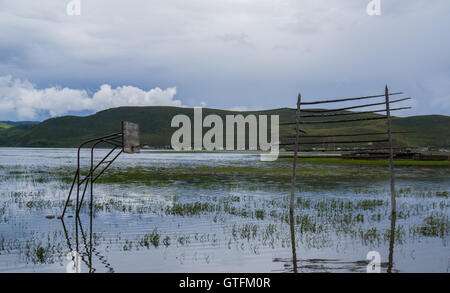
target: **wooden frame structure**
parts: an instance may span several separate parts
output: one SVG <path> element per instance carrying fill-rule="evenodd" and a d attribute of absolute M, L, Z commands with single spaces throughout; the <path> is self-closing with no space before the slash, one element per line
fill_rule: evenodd
<path fill-rule="evenodd" d="M 403 95 L 403 92 L 398 92 L 390 93 L 387 84 L 383 94 L 360 97 L 320 100 L 308 102 L 302 102 L 302 95 L 299 93 L 295 110 L 295 121 L 280 123 L 280 125 L 293 125 L 295 128 L 295 136 L 287 138 L 295 140 L 291 142 L 280 144 L 280 146 L 289 146 L 293 147 L 293 159 L 292 176 L 290 200 L 290 206 L 291 232 L 293 255 L 295 255 L 295 247 L 293 225 L 293 218 L 296 183 L 298 152 L 313 152 L 317 150 L 311 146 L 323 144 L 317 139 L 336 138 L 344 138 L 333 142 L 335 144 L 348 144 L 352 145 L 365 143 L 373 145 L 374 143 L 378 145 L 373 147 L 360 149 L 350 148 L 335 150 L 325 150 L 328 151 L 352 151 L 360 154 L 383 150 L 388 152 L 390 181 L 391 213 L 390 242 L 389 253 L 388 272 L 392 272 L 396 213 L 396 200 L 394 170 L 394 157 L 393 134 L 406 133 L 409 132 L 393 132 L 391 122 L 392 119 L 391 112 L 396 111 L 411 109 L 411 107 L 403 107 L 391 108 L 392 104 L 410 100 L 410 96 L 391 100 L 391 96 Z M 377 120 L 386 120 L 386 132 L 363 132 L 331 134 L 311 134 L 300 128 L 303 125 L 326 124 L 343 124 L 353 122 L 374 121 Z M 325 104 L 331 104 L 351 102 L 357 102 L 376 99 L 383 99 L 377 101 L 364 104 L 352 104 L 347 106 L 329 109 L 304 108 L 304 106 L 313 106 Z M 297 269 L 296 259 L 294 262 L 294 271 L 298 270 Z M 385 106 L 382 108 L 373 110 L 372 107 Z M 363 110 L 356 112 L 347 112 L 354 109 Z M 300 146 L 309 146 L 305 148 L 300 148 Z M 382 116 L 378 113 L 386 113 Z M 383 143 L 388 145 L 382 147 Z"/>

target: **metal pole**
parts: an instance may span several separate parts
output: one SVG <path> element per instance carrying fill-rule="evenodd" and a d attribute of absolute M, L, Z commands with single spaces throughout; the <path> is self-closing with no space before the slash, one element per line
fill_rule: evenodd
<path fill-rule="evenodd" d="M 63 218 L 65 214 L 70 198 L 76 181 L 78 176 L 78 172 L 77 172 L 74 177 L 69 193 L 69 194 L 66 200 L 63 211 L 60 217 Z"/>
<path fill-rule="evenodd" d="M 113 134 L 89 140 L 84 142 L 78 147 L 77 156 L 77 168 L 73 183 L 71 188 L 62 213 L 61 217 L 63 217 L 65 213 L 66 209 L 72 193 L 75 182 L 77 182 L 77 186 L 76 213 L 78 212 L 80 208 L 79 197 L 79 190 L 81 183 L 88 178 L 89 178 L 90 173 L 84 180 L 80 181 L 80 156 L 81 148 L 85 145 L 92 142 L 97 142 L 96 144 L 102 141 L 107 143 L 114 144 L 113 143 L 106 140 L 111 139 L 122 137 L 123 133 L 116 133 L 114 134 Z M 113 144 L 115 145 L 115 147 L 121 147 L 118 145 Z"/>
<path fill-rule="evenodd" d="M 290 209 L 290 213 L 293 214 L 294 206 L 295 194 L 296 178 L 297 160 L 298 154 L 299 132 L 299 127 L 301 100 L 301 95 L 299 92 L 298 97 L 297 105 L 296 118 L 296 131 L 295 142 L 294 151 L 293 164 L 292 183 L 291 188 Z"/>
<path fill-rule="evenodd" d="M 81 250 L 79 250 L 78 231 L 78 223 L 79 219 L 78 214 L 75 214 L 74 219 L 75 217 L 75 245 L 76 251 L 77 253 Z"/>
<path fill-rule="evenodd" d="M 95 182 L 106 170 L 118 157 L 122 152 L 123 154 L 123 150 L 122 150 L 120 151 L 119 151 L 115 157 L 110 161 L 108 163 L 100 172 L 93 180 Z"/>
<path fill-rule="evenodd" d="M 90 243 L 89 260 L 90 265 L 92 268 L 92 244 L 93 246 L 92 240 L 93 218 L 92 220 L 93 214 L 93 186 L 94 182 L 93 169 L 93 161 L 95 144 L 91 149 L 91 158 L 90 177 L 90 240 L 89 245 Z M 90 267 L 90 272 L 92 272 L 91 268 Z"/>
<path fill-rule="evenodd" d="M 110 154 L 114 152 L 117 148 L 117 146 L 113 148 L 101 161 L 97 163 L 96 167 L 93 168 L 92 172 L 96 172 L 94 171 L 108 158 Z M 81 180 L 80 184 L 81 184 L 85 181 L 89 179 L 91 174 L 89 174 L 82 180 Z M 80 206 L 82 203 L 83 199 L 81 199 L 81 201 Z"/>
<path fill-rule="evenodd" d="M 111 150 L 97 165 L 94 169 L 93 166 L 93 151 L 98 144 L 102 142 L 102 140 L 98 141 L 91 147 L 91 167 L 89 173 L 84 179 L 80 181 L 80 185 L 81 184 L 86 181 L 85 187 L 82 195 L 80 200 L 78 210 L 75 212 L 78 214 L 80 210 L 81 209 L 85 194 L 89 181 L 88 181 L 93 175 L 93 173 L 97 168 L 116 148 L 116 147 Z M 91 193 L 92 195 L 92 190 Z"/>
<path fill-rule="evenodd" d="M 75 221 L 76 243 L 76 249 L 77 253 L 79 251 L 78 238 L 78 218 L 79 202 L 79 198 L 80 178 L 80 156 L 81 144 L 79 148 L 78 147 L 77 158 L 77 182 L 77 186 L 76 205 Z"/>
<path fill-rule="evenodd" d="M 78 215 L 82 206 L 83 201 L 87 188 L 88 184 L 89 186 L 89 181 L 86 181 L 83 191 L 82 195 L 80 199 L 78 210 L 76 210 L 76 214 Z M 82 184 L 84 183 L 80 183 L 80 185 Z"/>
<path fill-rule="evenodd" d="M 81 145 L 78 149 L 77 156 L 77 187 L 76 204 L 76 211 L 80 210 L 79 209 L 79 197 L 80 179 L 80 157 Z M 78 215 L 78 213 L 75 214 Z"/>
<path fill-rule="evenodd" d="M 389 162 L 390 180 L 391 202 L 391 210 L 394 215 L 396 212 L 395 185 L 394 178 L 394 159 L 392 142 L 391 125 L 390 105 L 389 98 L 389 92 L 388 87 L 386 84 L 385 91 L 386 104 L 387 120 L 388 141 L 389 147 Z"/>

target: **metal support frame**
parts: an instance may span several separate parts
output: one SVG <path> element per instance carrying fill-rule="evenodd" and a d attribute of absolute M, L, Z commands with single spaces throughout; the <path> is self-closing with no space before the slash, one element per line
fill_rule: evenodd
<path fill-rule="evenodd" d="M 98 179 L 108 168 L 123 152 L 128 153 L 137 153 L 140 151 L 139 132 L 139 125 L 128 121 L 122 121 L 122 132 L 88 140 L 80 144 L 77 150 L 77 167 L 64 208 L 60 217 L 69 248 L 72 253 L 72 258 L 75 267 L 75 271 L 79 271 L 80 263 L 82 261 L 88 266 L 90 274 L 95 271 L 92 265 L 93 252 L 111 273 L 114 271 L 105 258 L 98 252 L 96 252 L 93 243 L 93 211 L 94 213 L 93 203 L 94 197 L 93 192 L 94 184 Z M 76 185 L 75 226 L 75 252 L 72 248 L 68 234 L 64 222 L 64 217 L 72 195 L 73 191 Z M 88 185 L 90 185 L 89 214 L 89 246 L 79 217 L 81 208 L 84 200 Z M 90 148 L 90 165 L 88 174 L 82 178 L 80 165 L 81 149 L 89 144 L 93 144 Z M 94 149 L 101 144 L 107 144 L 113 148 L 94 166 Z M 84 243 L 85 252 L 80 253 L 79 244 L 79 229 Z M 116 149 L 121 149 L 111 159 L 107 161 Z M 102 164 L 106 164 L 96 175 L 95 173 Z M 77 258 L 80 257 L 80 262 Z M 86 261 L 85 257 L 89 258 Z"/>
<path fill-rule="evenodd" d="M 61 215 L 62 219 L 64 216 L 71 197 L 76 184 L 76 216 L 78 216 L 85 196 L 88 185 L 90 185 L 90 212 L 92 215 L 93 199 L 93 186 L 95 182 L 117 158 L 123 151 L 122 149 L 109 161 L 105 161 L 115 150 L 122 147 L 122 143 L 114 139 L 122 138 L 122 132 L 113 134 L 85 141 L 78 147 L 77 154 L 77 167 L 73 181 Z M 89 172 L 82 180 L 81 177 L 80 159 L 81 153 L 81 147 L 91 143 L 93 144 L 90 150 L 90 167 Z M 105 143 L 113 146 L 106 156 L 101 159 L 94 167 L 94 149 L 101 143 Z M 94 177 L 94 172 L 104 163 L 108 164 Z M 80 187 L 81 189 L 84 183 L 84 187 L 82 192 L 80 192 Z"/>
<path fill-rule="evenodd" d="M 95 271 L 92 265 L 93 241 L 92 237 L 93 225 L 93 187 L 95 182 L 115 160 L 123 152 L 122 143 L 115 140 L 124 136 L 121 132 L 89 140 L 84 142 L 78 147 L 77 154 L 77 167 L 74 178 L 72 182 L 70 190 L 63 209 L 62 215 L 60 216 L 66 237 L 70 248 L 72 252 L 72 259 L 77 273 L 80 269 L 80 265 L 78 257 L 88 266 L 90 274 Z M 77 192 L 76 190 L 75 222 L 75 234 L 76 242 L 75 251 L 72 250 L 64 222 L 64 216 L 76 183 Z M 89 225 L 89 247 L 87 244 L 86 237 L 83 230 L 79 216 L 80 211 L 86 192 L 88 185 L 90 185 L 90 191 L 89 214 L 90 218 Z M 84 146 L 91 143 L 93 144 L 90 149 L 90 164 L 89 173 L 81 180 L 81 169 L 80 165 L 81 149 Z M 94 150 L 100 143 L 104 143 L 114 146 L 94 167 Z M 78 232 L 79 228 L 86 249 L 86 253 L 80 253 L 78 237 L 79 233 Z M 105 161 L 119 147 L 122 149 L 109 161 Z M 94 172 L 103 164 L 108 164 L 94 177 Z M 80 191 L 81 187 L 83 189 L 82 194 Z M 86 256 L 88 260 L 85 259 Z"/>

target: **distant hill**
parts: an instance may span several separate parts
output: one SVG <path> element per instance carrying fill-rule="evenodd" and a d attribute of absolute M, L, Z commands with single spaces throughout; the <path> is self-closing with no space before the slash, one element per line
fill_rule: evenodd
<path fill-rule="evenodd" d="M 21 121 L 17 122 L 13 121 L 0 121 L 0 146 L 2 146 L 4 142 L 8 141 L 8 137 L 9 138 L 13 136 L 17 136 L 32 128 L 33 125 L 38 124 L 41 122 L 33 121 Z"/>
<path fill-rule="evenodd" d="M 0 123 L 0 129 L 7 129 L 13 127 L 11 125 L 1 122 Z"/>
<path fill-rule="evenodd" d="M 37 121 L 0 121 L 0 124 L 4 124 L 12 126 L 28 124 L 38 124 L 41 122 Z"/>
<path fill-rule="evenodd" d="M 149 107 L 122 107 L 105 110 L 92 115 L 83 117 L 73 116 L 67 116 L 49 119 L 38 124 L 30 124 L 8 125 L 2 128 L 0 123 L 0 146 L 69 147 L 78 146 L 82 141 L 112 133 L 120 132 L 120 121 L 125 120 L 139 123 L 141 132 L 141 143 L 152 146 L 161 146 L 170 145 L 171 136 L 176 129 L 170 127 L 171 119 L 178 114 L 185 114 L 193 119 L 193 108 L 188 108 L 161 106 L 151 106 Z M 395 145 L 401 147 L 429 147 L 438 148 L 450 146 L 450 116 L 428 115 L 393 119 L 393 131 L 410 133 L 395 134 Z M 386 120 L 367 121 L 346 123 L 335 123 L 302 125 L 302 129 L 313 135 L 377 132 L 386 132 Z M 234 115 L 241 114 L 245 116 L 251 114 L 280 115 L 280 122 L 294 121 L 295 111 L 285 108 L 271 110 L 238 112 L 204 108 L 203 115 L 216 114 L 222 117 L 225 123 L 225 115 Z M 280 126 L 281 143 L 289 141 L 286 137 L 294 134 L 293 128 L 289 126 Z M 349 146 L 336 144 L 339 139 L 321 138 L 319 145 L 330 145 L 344 147 Z M 375 114 L 359 114 L 358 117 L 364 117 L 381 116 Z M 356 116 L 350 115 L 344 119 L 350 119 Z M 342 119 L 342 117 L 334 117 L 326 119 Z M 304 118 L 316 120 L 319 118 Z"/>

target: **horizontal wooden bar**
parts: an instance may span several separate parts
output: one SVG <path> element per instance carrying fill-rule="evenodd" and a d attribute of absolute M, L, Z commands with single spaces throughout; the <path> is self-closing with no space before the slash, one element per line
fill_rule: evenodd
<path fill-rule="evenodd" d="M 311 105 L 327 103 L 341 102 L 357 100 L 368 99 L 372 98 L 385 97 L 385 94 L 380 94 L 382 95 L 376 95 L 360 97 L 351 98 L 347 98 L 333 99 L 317 101 L 309 102 L 302 102 L 301 105 Z M 403 92 L 395 92 L 397 93 L 388 94 L 391 96 L 396 95 L 403 94 Z"/>
<path fill-rule="evenodd" d="M 381 102 L 379 103 L 367 104 L 363 105 L 359 105 L 346 107 L 334 109 L 320 109 L 316 110 L 310 109 L 302 109 L 301 112 L 310 113 L 321 113 L 330 112 L 343 111 L 352 109 L 361 108 L 379 105 L 384 105 L 387 103 L 385 102 Z M 397 99 L 399 100 L 393 100 L 389 102 L 390 104 L 400 102 L 411 99 L 411 97 L 406 97 L 408 98 Z M 289 108 L 290 110 L 294 110 L 293 108 Z"/>
<path fill-rule="evenodd" d="M 375 150 L 365 150 L 357 151 L 353 151 L 353 154 L 374 154 L 385 155 L 389 155 L 389 149 L 382 149 L 377 151 Z M 386 152 L 380 152 L 384 150 Z"/>
<path fill-rule="evenodd" d="M 363 118 L 355 119 L 338 120 L 334 120 L 314 121 L 300 121 L 300 124 L 316 124 L 331 123 L 335 123 L 352 122 L 361 121 L 378 120 L 387 119 L 386 115 L 382 117 Z M 297 123 L 293 122 L 283 122 L 285 123 L 280 123 L 280 125 L 294 125 Z"/>
<path fill-rule="evenodd" d="M 379 151 L 384 150 L 389 151 L 389 148 L 385 147 L 387 148 L 376 148 L 360 150 L 356 150 L 351 148 L 342 149 L 342 148 L 338 150 L 336 149 L 316 150 L 318 149 L 299 149 L 299 152 L 356 152 L 354 153 L 360 152 L 360 153 L 364 151 Z M 400 150 L 405 148 L 392 148 L 395 150 Z"/>
<path fill-rule="evenodd" d="M 365 118 L 353 119 L 337 120 L 333 121 L 335 120 L 316 121 L 300 121 L 300 124 L 314 124 L 333 123 L 337 123 L 352 122 L 363 121 L 378 120 L 387 119 L 387 117 L 383 117 L 385 116 L 381 117 L 377 117 Z"/>
<path fill-rule="evenodd" d="M 343 137 L 362 136 L 381 135 L 386 135 L 389 133 L 387 132 L 374 132 L 372 133 L 362 133 L 350 134 L 346 134 L 326 135 L 305 135 L 307 136 L 300 135 L 301 138 L 324 138 L 339 137 Z M 408 132 L 404 131 L 406 132 L 390 132 L 393 134 L 399 134 L 416 133 L 414 132 Z M 295 138 L 295 136 L 289 136 L 285 138 Z"/>
<path fill-rule="evenodd" d="M 344 116 L 356 115 L 367 114 L 373 113 L 386 112 L 386 109 L 379 109 L 381 110 L 368 111 L 352 112 L 340 113 L 324 114 L 320 114 L 302 115 L 299 117 L 303 118 L 322 117 Z M 396 111 L 400 110 L 411 109 L 411 107 L 403 107 L 399 108 L 395 108 L 389 110 L 391 111 Z"/>
<path fill-rule="evenodd" d="M 296 125 L 296 123 L 294 122 L 282 122 L 278 124 L 281 126 L 292 125 Z M 303 130 L 299 129 L 298 131 L 302 133 L 307 134 L 307 132 Z"/>
<path fill-rule="evenodd" d="M 312 145 L 331 144 L 347 144 L 356 143 L 354 144 L 361 143 L 369 143 L 384 142 L 388 142 L 388 139 L 384 139 L 382 140 L 370 140 L 352 141 L 343 141 L 325 142 L 300 142 L 299 145 Z M 279 144 L 282 145 L 295 145 L 295 143 L 288 143 L 286 144 Z"/>

